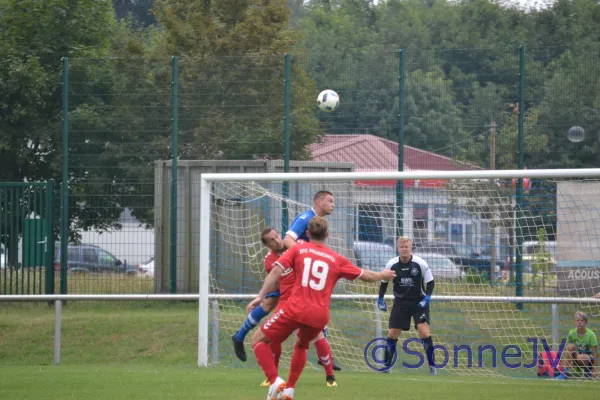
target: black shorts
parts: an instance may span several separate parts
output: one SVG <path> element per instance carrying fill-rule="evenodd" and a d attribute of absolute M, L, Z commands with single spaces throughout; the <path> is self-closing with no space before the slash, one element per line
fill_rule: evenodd
<path fill-rule="evenodd" d="M 430 323 L 429 308 L 419 308 L 418 302 L 407 302 L 395 300 L 392 307 L 390 314 L 388 328 L 391 329 L 400 329 L 404 331 L 410 330 L 411 317 L 414 321 L 415 330 L 417 329 L 417 325 L 421 323 Z"/>

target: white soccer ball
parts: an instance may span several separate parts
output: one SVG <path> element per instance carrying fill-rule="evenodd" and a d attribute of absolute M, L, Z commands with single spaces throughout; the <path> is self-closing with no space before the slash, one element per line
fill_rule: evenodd
<path fill-rule="evenodd" d="M 322 91 L 319 95 L 317 100 L 317 104 L 321 110 L 328 112 L 333 112 L 338 108 L 339 104 L 339 96 L 335 91 L 327 89 Z"/>

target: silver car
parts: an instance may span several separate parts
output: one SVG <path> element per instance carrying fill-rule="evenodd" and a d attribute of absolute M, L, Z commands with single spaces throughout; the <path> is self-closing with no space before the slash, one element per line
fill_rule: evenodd
<path fill-rule="evenodd" d="M 433 253 L 412 253 L 415 255 L 420 257 L 427 262 L 435 280 L 440 280 L 440 279 L 453 281 L 462 279 L 466 277 L 465 273 L 459 266 L 454 263 L 447 257 L 441 254 Z"/>

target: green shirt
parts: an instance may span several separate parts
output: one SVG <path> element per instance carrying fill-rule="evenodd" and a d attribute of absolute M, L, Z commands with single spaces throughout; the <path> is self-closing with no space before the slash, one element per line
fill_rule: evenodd
<path fill-rule="evenodd" d="M 567 344 L 571 343 L 575 344 L 579 352 L 579 353 L 590 354 L 592 353 L 592 347 L 598 346 L 597 338 L 595 334 L 591 329 L 587 328 L 585 333 L 581 337 L 577 332 L 577 328 L 573 328 L 575 329 L 570 330 L 567 338 Z"/>

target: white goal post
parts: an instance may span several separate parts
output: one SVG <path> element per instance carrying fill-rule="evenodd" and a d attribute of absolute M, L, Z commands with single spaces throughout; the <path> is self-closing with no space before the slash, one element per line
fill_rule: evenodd
<path fill-rule="evenodd" d="M 311 195 L 318 190 L 331 190 L 336 198 L 335 220 L 330 238 L 339 234 L 331 247 L 357 263 L 359 257 L 353 249 L 359 241 L 392 247 L 400 224 L 411 237 L 419 237 L 422 243 L 413 252 L 433 253 L 432 244 L 445 243 L 439 248 L 464 246 L 473 248 L 472 264 L 459 255 L 443 253 L 462 269 L 457 280 L 449 279 L 435 291 L 432 304 L 457 305 L 457 309 L 432 310 L 432 315 L 467 315 L 472 329 L 484 332 L 500 344 L 512 343 L 520 335 L 563 336 L 566 328 L 553 307 L 548 322 L 551 330 L 541 325 L 531 328 L 532 319 L 514 307 L 506 308 L 505 304 L 569 304 L 583 308 L 591 315 L 600 315 L 600 299 L 591 299 L 590 292 L 600 292 L 600 276 L 593 275 L 600 270 L 600 255 L 593 248 L 600 249 L 600 169 L 557 169 L 553 170 L 501 170 L 315 173 L 244 173 L 202 174 L 200 185 L 198 366 L 210 366 L 211 339 L 215 317 L 224 319 L 219 329 L 228 329 L 223 337 L 229 338 L 243 321 L 242 303 L 253 297 L 264 275 L 261 263 L 266 251 L 257 239 L 263 227 L 274 225 L 270 208 L 283 203 L 292 210 L 301 211 L 313 205 Z M 374 305 L 376 287 L 343 285 L 334 294 L 332 303 L 350 301 L 352 305 L 340 307 L 340 313 L 365 313 L 367 324 L 373 323 L 374 334 L 386 329 L 388 315 L 381 315 Z M 332 346 L 334 354 L 348 352 L 347 364 L 358 364 L 358 345 L 350 335 Z M 403 191 L 403 204 L 396 204 L 398 187 L 405 187 L 406 181 L 419 182 L 443 181 L 438 186 L 412 185 L 413 194 Z M 235 268 L 247 272 L 238 291 L 233 284 L 224 289 L 223 284 Z M 522 183 L 524 179 L 542 183 L 537 195 Z M 237 264 L 225 267 L 219 264 L 225 257 L 225 250 L 233 255 Z M 489 266 L 488 275 L 471 276 L 485 261 Z M 365 223 L 377 219 L 373 241 Z M 297 183 L 290 193 L 280 187 L 293 183 Z M 525 285 L 527 289 L 515 296 L 515 281 L 518 288 Z M 530 199 L 525 210 L 520 202 L 524 198 Z M 396 221 L 398 208 L 403 213 L 401 222 Z M 441 337 L 439 342 L 449 344 L 453 339 Z M 376 183 L 388 182 L 386 192 Z M 525 247 L 531 241 L 533 250 L 530 254 Z M 581 259 L 574 257 L 574 253 L 588 255 Z M 551 243 L 559 249 L 547 251 Z M 392 299 L 390 288 L 385 299 Z M 295 217 L 291 211 L 288 223 Z M 492 254 L 483 254 L 489 247 Z M 437 335 L 433 324 L 432 335 Z"/>

